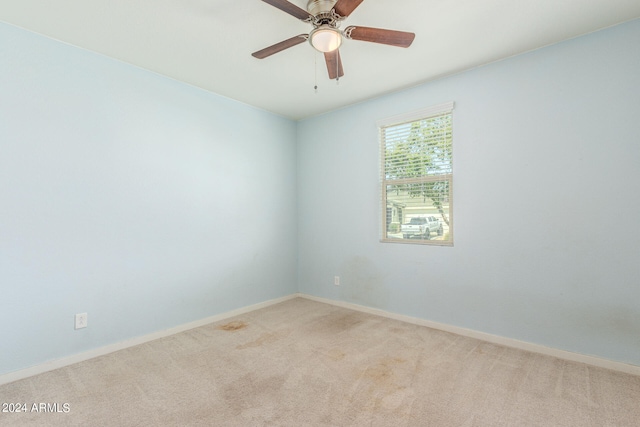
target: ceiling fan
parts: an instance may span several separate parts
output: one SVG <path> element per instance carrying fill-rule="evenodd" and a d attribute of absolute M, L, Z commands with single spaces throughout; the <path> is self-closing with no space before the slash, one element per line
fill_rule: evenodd
<path fill-rule="evenodd" d="M 313 28 L 309 34 L 301 34 L 252 53 L 255 58 L 262 59 L 304 42 L 308 40 L 313 47 L 324 54 L 328 72 L 330 79 L 338 79 L 344 75 L 339 49 L 344 38 L 390 45 L 400 47 L 409 47 L 415 38 L 415 33 L 376 28 L 357 26 L 350 26 L 341 31 L 338 27 L 343 19 L 347 18 L 364 0 L 309 0 L 305 10 L 285 0 L 261 0 L 303 21 L 312 24 Z"/>

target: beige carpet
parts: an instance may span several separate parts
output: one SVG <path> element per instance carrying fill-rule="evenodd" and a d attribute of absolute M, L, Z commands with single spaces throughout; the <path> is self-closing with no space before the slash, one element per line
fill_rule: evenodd
<path fill-rule="evenodd" d="M 1 426 L 39 425 L 126 426 L 272 426 L 640 426 L 640 377 L 628 375 L 513 349 L 303 299 L 295 299 L 274 306 L 0 387 L 0 402 L 27 403 L 28 413 L 0 413 Z M 33 403 L 58 403 L 57 412 L 31 412 Z"/>

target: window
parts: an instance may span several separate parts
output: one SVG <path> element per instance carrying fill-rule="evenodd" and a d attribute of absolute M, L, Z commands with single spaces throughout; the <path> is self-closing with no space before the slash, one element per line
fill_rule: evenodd
<path fill-rule="evenodd" d="M 415 243 L 437 245 L 453 245 L 452 188 L 452 120 L 453 102 L 383 120 L 378 123 L 380 133 L 381 155 L 381 187 L 382 241 L 387 242 Z"/>

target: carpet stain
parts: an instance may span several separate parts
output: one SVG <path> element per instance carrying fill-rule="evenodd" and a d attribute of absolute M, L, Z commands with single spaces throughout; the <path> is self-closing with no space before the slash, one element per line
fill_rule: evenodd
<path fill-rule="evenodd" d="M 371 424 L 376 425 L 378 421 L 387 420 L 396 420 L 405 419 L 410 416 L 413 402 L 415 398 L 413 389 L 407 386 L 411 384 L 411 369 L 408 369 L 407 360 L 399 357 L 385 357 L 369 365 L 361 375 L 363 382 L 359 384 L 354 404 L 367 407 L 372 414 L 376 414 Z"/>
<path fill-rule="evenodd" d="M 359 313 L 350 313 L 346 314 L 341 314 L 337 315 L 333 314 L 327 316 L 318 322 L 318 328 L 324 332 L 331 334 L 336 334 L 350 329 L 363 322 L 363 316 Z"/>
<path fill-rule="evenodd" d="M 217 328 L 218 330 L 231 331 L 235 331 L 240 330 L 245 328 L 249 325 L 248 324 L 242 321 L 235 321 L 222 325 L 218 326 Z"/>
<path fill-rule="evenodd" d="M 378 363 L 368 368 L 365 372 L 365 376 L 373 381 L 377 384 L 380 385 L 392 382 L 394 378 L 394 366 L 402 364 L 406 362 L 406 360 L 399 358 L 387 358 L 382 360 Z"/>
<path fill-rule="evenodd" d="M 335 361 L 338 361 L 343 359 L 346 355 L 342 350 L 336 349 L 331 349 L 327 354 L 328 357 Z"/>

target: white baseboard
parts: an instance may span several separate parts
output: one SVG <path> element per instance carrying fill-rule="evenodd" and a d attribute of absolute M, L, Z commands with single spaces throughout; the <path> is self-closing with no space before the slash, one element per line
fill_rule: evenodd
<path fill-rule="evenodd" d="M 167 329 L 98 348 L 81 353 L 46 362 L 38 365 L 1 375 L 0 376 L 0 385 L 6 384 L 73 364 L 121 350 L 202 326 L 263 308 L 289 300 L 300 296 L 298 293 L 266 301 L 213 316 Z"/>
<path fill-rule="evenodd" d="M 384 317 L 448 332 L 488 342 L 531 352 L 550 356 L 565 360 L 572 361 L 634 375 L 640 375 L 640 366 L 623 363 L 597 357 L 575 353 L 509 338 L 499 336 L 464 328 L 398 314 L 345 302 L 332 300 L 305 294 L 298 294 L 299 297 L 340 307 L 367 313 Z"/>
<path fill-rule="evenodd" d="M 566 351 L 459 327 L 408 316 L 398 314 L 345 302 L 328 299 L 300 293 L 296 293 L 283 297 L 252 305 L 184 324 L 168 329 L 145 335 L 84 352 L 5 374 L 0 375 L 0 385 L 9 383 L 94 358 L 202 326 L 263 308 L 299 297 L 344 308 L 367 313 L 456 334 L 514 348 L 555 357 L 566 360 L 613 370 L 634 375 L 640 375 L 640 366 L 632 365 L 601 358 Z"/>

